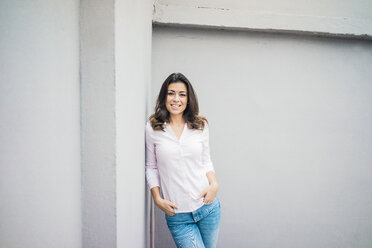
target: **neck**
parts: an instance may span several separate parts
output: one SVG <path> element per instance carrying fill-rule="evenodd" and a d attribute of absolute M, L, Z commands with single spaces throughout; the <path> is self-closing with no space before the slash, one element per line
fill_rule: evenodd
<path fill-rule="evenodd" d="M 180 124 L 180 125 L 185 123 L 185 121 L 182 115 L 183 114 L 178 114 L 180 115 L 171 115 L 170 118 L 170 124 Z"/>

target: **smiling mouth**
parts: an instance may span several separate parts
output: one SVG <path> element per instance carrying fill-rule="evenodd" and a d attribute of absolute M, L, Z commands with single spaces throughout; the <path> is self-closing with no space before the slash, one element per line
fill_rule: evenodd
<path fill-rule="evenodd" d="M 181 106 L 182 105 L 176 104 L 171 104 L 171 108 L 174 109 L 179 109 Z"/>

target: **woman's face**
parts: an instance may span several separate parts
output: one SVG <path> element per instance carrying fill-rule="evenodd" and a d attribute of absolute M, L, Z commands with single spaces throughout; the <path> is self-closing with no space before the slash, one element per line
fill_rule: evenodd
<path fill-rule="evenodd" d="M 188 94 L 186 86 L 183 82 L 175 82 L 168 85 L 168 91 L 166 101 L 166 107 L 170 114 L 171 115 L 182 115 L 187 106 L 187 101 L 188 99 L 187 94 Z"/>

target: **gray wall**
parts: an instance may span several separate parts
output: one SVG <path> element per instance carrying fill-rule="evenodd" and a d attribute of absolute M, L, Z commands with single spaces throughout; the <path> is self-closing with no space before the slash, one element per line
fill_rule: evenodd
<path fill-rule="evenodd" d="M 144 157 L 144 133 L 148 87 L 151 75 L 152 0 L 135 1 L 117 0 L 113 1 L 22 1 L 0 1 L 0 50 L 1 54 L 0 73 L 0 195 L 0 247 L 12 248 L 75 247 L 144 247 L 149 244 L 149 206 L 145 188 Z"/>
<path fill-rule="evenodd" d="M 372 246 L 372 173 L 371 134 L 372 118 L 372 70 L 372 43 L 368 41 L 322 38 L 248 32 L 155 27 L 153 34 L 153 52 L 152 103 L 154 103 L 162 82 L 171 72 L 179 71 L 189 77 L 199 97 L 201 114 L 206 115 L 210 122 L 211 155 L 219 182 L 222 213 L 219 247 L 273 247 L 366 248 Z M 156 247 L 174 247 L 164 220 L 164 214 L 156 207 Z"/>
<path fill-rule="evenodd" d="M 296 32 L 307 33 L 319 35 L 343 37 L 356 37 L 365 38 L 367 35 L 371 40 L 372 34 L 372 2 L 368 0 L 346 0 L 342 1 L 326 0 L 312 0 L 314 1 L 300 0 L 295 1 L 289 0 L 284 0 L 280 1 L 272 0 L 263 0 L 259 1 L 255 0 L 186 0 L 157 0 L 154 4 L 154 10 L 153 21 L 158 24 L 163 24 L 182 25 L 223 29 L 242 29 L 257 30 L 269 32 L 280 32 L 291 33 Z"/>
<path fill-rule="evenodd" d="M 133 1 L 129 0 L 115 0 L 115 70 L 116 92 L 116 128 L 117 190 L 116 194 L 117 204 L 117 248 L 138 247 L 146 247 L 150 246 L 149 237 L 149 204 L 145 204 L 149 197 L 146 193 L 145 170 L 145 136 L 146 106 L 148 97 L 147 90 L 151 81 L 151 48 L 152 26 L 151 20 L 152 16 L 152 0 Z"/>
<path fill-rule="evenodd" d="M 81 76 L 82 92 L 81 96 L 82 104 L 81 112 L 82 120 L 82 154 L 83 226 L 83 247 L 91 248 L 98 247 L 118 247 L 122 248 L 131 247 L 144 247 L 149 244 L 149 222 L 146 205 L 144 143 L 144 134 L 146 111 L 147 87 L 150 83 L 151 64 L 152 0 L 146 0 L 134 2 L 127 0 L 105 1 L 90 1 L 81 1 Z"/>
<path fill-rule="evenodd" d="M 262 12 L 274 14 L 282 14 L 302 16 L 322 17 L 345 18 L 350 18 L 367 19 L 371 18 L 372 3 L 367 0 L 344 0 L 341 5 L 340 2 L 331 0 L 314 0 L 310 2 L 306 0 L 299 0 L 295 1 L 287 0 L 283 0 L 279 2 L 274 0 L 266 0 L 262 1 L 252 0 L 247 1 L 237 0 L 206 0 L 202 1 L 196 0 L 158 0 L 157 2 L 164 5 L 185 6 L 200 7 L 212 9 L 223 9 L 227 10 L 236 9 L 245 9 L 251 12 Z"/>
<path fill-rule="evenodd" d="M 80 58 L 81 92 L 81 141 L 82 201 L 82 248 L 96 248 L 100 247 L 115 248 L 117 243 L 116 210 L 116 155 L 115 94 L 115 51 L 114 46 L 115 42 L 114 1 L 101 1 L 81 0 L 80 5 Z"/>
<path fill-rule="evenodd" d="M 69 0 L 65 1 L 0 1 L 0 161 L 0 247 L 13 248 L 35 247 L 39 248 L 74 247 L 81 247 L 81 222 L 80 143 L 79 110 L 79 1 Z"/>

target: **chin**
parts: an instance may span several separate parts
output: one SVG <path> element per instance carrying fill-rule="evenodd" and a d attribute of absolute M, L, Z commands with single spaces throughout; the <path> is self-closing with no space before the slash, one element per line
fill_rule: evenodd
<path fill-rule="evenodd" d="M 170 111 L 168 110 L 169 113 L 173 115 L 176 115 L 183 114 L 184 111 Z"/>
<path fill-rule="evenodd" d="M 179 111 L 181 112 L 170 112 L 171 114 L 176 115 L 183 114 L 183 112 Z"/>

